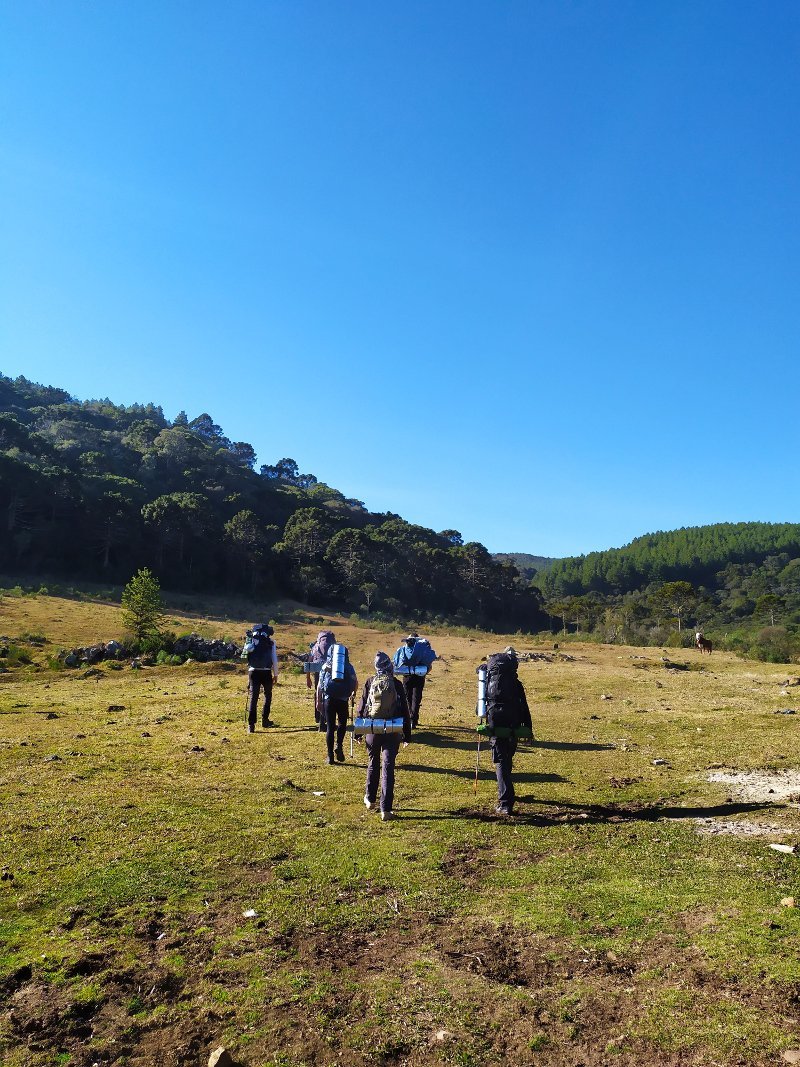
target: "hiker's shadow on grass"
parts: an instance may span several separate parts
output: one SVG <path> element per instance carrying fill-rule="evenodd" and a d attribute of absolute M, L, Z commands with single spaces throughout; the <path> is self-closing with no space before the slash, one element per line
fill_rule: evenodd
<path fill-rule="evenodd" d="M 606 751 L 615 749 L 615 745 L 606 743 L 592 742 L 571 742 L 539 739 L 537 738 L 532 741 L 527 742 L 528 747 L 562 751 Z M 525 753 L 525 748 L 521 747 L 518 751 Z"/>
<path fill-rule="evenodd" d="M 513 818 L 514 823 L 541 827 L 636 822 L 656 822 L 667 820 L 714 818 L 773 810 L 785 806 L 771 803 L 730 803 L 708 806 L 695 806 L 687 807 L 655 805 L 641 808 L 618 806 L 584 805 L 540 800 L 533 796 L 517 797 L 520 802 L 536 803 L 557 808 L 554 812 L 517 813 Z M 492 822 L 508 820 L 483 811 L 463 811 L 463 817 Z"/>
<path fill-rule="evenodd" d="M 447 733 L 422 730 L 414 731 L 413 741 L 431 748 L 475 750 L 479 735 L 473 730 L 457 730 L 471 736 L 472 740 L 457 740 L 446 735 L 457 731 L 448 729 Z M 518 748 L 519 755 L 536 748 L 563 751 L 607 751 L 615 749 L 615 745 L 596 742 L 575 742 L 535 739 L 531 741 L 523 741 Z M 489 748 L 489 738 L 481 737 L 481 745 Z"/>
<path fill-rule="evenodd" d="M 400 770 L 425 773 L 438 774 L 468 779 L 475 779 L 475 769 L 460 769 L 408 763 L 397 764 Z M 569 780 L 557 774 L 526 772 L 519 774 L 514 773 L 514 781 L 531 784 L 548 782 L 555 783 L 565 783 L 569 784 Z M 486 770 L 480 770 L 478 780 L 496 781 L 494 773 Z"/>

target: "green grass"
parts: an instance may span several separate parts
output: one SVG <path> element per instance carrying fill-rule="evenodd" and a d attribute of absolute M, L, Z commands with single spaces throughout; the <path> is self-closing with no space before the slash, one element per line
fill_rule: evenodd
<path fill-rule="evenodd" d="M 273 703 L 278 729 L 249 736 L 243 731 L 244 675 L 205 665 L 84 673 L 46 669 L 52 647 L 82 643 L 91 622 L 84 604 L 42 597 L 10 599 L 4 631 L 47 636 L 48 644 L 0 679 L 0 801 L 4 815 L 0 891 L 0 984 L 30 964 L 33 978 L 19 984 L 13 1018 L 0 1005 L 0 1058 L 14 1067 L 39 1067 L 94 1053 L 136 1066 L 190 1045 L 198 1063 L 215 1044 L 227 1043 L 245 1064 L 480 1064 L 573 1062 L 762 1064 L 796 1044 L 800 941 L 797 912 L 779 902 L 798 893 L 796 856 L 771 852 L 764 838 L 700 835 L 694 819 L 711 808 L 726 818 L 762 820 L 781 826 L 780 840 L 795 841 L 800 824 L 796 808 L 784 804 L 743 811 L 706 778 L 709 767 L 797 769 L 800 750 L 794 719 L 772 714 L 788 701 L 779 695 L 780 669 L 716 655 L 711 669 L 673 674 L 631 658 L 642 650 L 571 644 L 576 661 L 522 665 L 538 739 L 517 756 L 519 818 L 493 818 L 494 783 L 485 746 L 475 793 L 474 664 L 511 638 L 440 632 L 434 642 L 445 656 L 425 690 L 423 729 L 399 759 L 395 823 L 383 824 L 363 807 L 364 747 L 341 767 L 327 768 L 304 677 L 284 672 Z M 401 636 L 325 619 L 348 644 L 362 676 L 378 647 L 391 652 Z M 303 647 L 320 623 L 301 615 L 277 633 L 280 648 Z M 207 634 L 243 632 L 245 622 L 202 621 Z M 18 1028 L 21 1016 L 37 1023 L 38 1048 L 28 1048 Z"/>

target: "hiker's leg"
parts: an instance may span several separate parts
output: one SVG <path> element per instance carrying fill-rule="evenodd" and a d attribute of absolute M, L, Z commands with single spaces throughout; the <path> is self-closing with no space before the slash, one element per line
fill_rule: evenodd
<path fill-rule="evenodd" d="M 368 757 L 365 791 L 365 795 L 373 804 L 377 796 L 380 774 L 380 763 L 381 747 L 379 739 L 373 734 L 366 734 L 365 741 Z"/>
<path fill-rule="evenodd" d="M 423 690 L 425 685 L 425 677 L 421 676 L 415 676 L 414 679 L 415 684 L 414 689 L 414 706 L 412 716 L 412 722 L 415 727 L 418 725 Z"/>
<path fill-rule="evenodd" d="M 256 723 L 256 717 L 259 691 L 259 687 L 255 670 L 248 673 L 248 726 L 254 728 Z"/>
<path fill-rule="evenodd" d="M 498 807 L 510 812 L 513 808 L 515 796 L 512 775 L 513 756 L 517 746 L 517 739 L 491 738 L 492 759 L 495 767 L 498 786 Z"/>
<path fill-rule="evenodd" d="M 273 678 L 271 672 L 265 672 L 262 678 L 261 682 L 264 692 L 264 703 L 262 711 L 262 725 L 266 725 L 270 718 L 273 688 Z"/>
<path fill-rule="evenodd" d="M 389 734 L 382 737 L 382 749 L 381 762 L 382 766 L 380 811 L 384 812 L 392 811 L 395 779 L 395 762 L 401 743 L 401 736 L 396 734 Z"/>
<path fill-rule="evenodd" d="M 341 707 L 337 709 L 337 718 L 338 722 L 336 734 L 336 739 L 337 751 L 342 749 L 347 729 L 348 717 L 348 707 L 345 701 Z"/>

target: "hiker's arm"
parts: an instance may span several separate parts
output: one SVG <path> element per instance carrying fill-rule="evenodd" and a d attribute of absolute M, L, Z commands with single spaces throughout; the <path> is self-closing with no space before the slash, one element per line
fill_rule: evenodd
<path fill-rule="evenodd" d="M 272 643 L 272 667 L 273 681 L 277 683 L 278 679 L 279 670 L 277 654 L 277 648 L 274 640 Z"/>
<path fill-rule="evenodd" d="M 522 725 L 527 726 L 532 728 L 532 721 L 530 712 L 527 701 L 525 690 L 521 682 L 518 679 L 519 692 L 522 709 Z"/>
<path fill-rule="evenodd" d="M 357 708 L 355 712 L 355 716 L 362 717 L 365 709 L 368 697 L 370 683 L 369 678 L 365 683 L 363 691 Z"/>

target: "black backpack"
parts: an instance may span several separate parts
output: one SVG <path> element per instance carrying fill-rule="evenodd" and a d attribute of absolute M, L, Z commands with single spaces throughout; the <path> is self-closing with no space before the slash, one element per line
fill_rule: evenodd
<path fill-rule="evenodd" d="M 522 724 L 522 704 L 520 696 L 520 686 L 517 674 L 518 665 L 516 657 L 505 653 L 499 653 L 489 657 L 487 661 L 486 702 L 487 724 L 491 731 L 497 728 L 506 728 L 515 729 Z"/>

